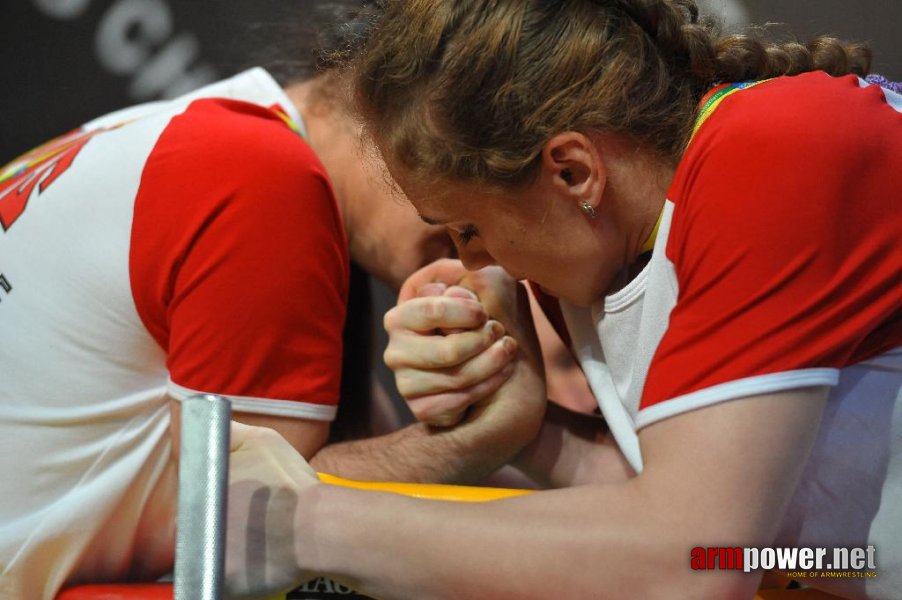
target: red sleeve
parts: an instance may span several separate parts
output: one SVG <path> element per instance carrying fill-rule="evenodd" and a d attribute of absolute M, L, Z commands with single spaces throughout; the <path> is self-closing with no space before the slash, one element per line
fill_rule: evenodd
<path fill-rule="evenodd" d="M 148 329 L 167 352 L 171 382 L 189 390 L 273 400 L 290 400 L 319 405 L 336 405 L 339 393 L 343 325 L 347 300 L 348 260 L 344 231 L 326 172 L 310 148 L 270 111 L 250 104 L 221 100 L 197 100 L 165 129 L 146 165 L 136 203 L 130 263 L 134 300 Z"/>
<path fill-rule="evenodd" d="M 818 368 L 837 369 L 860 361 L 902 344 L 902 216 L 898 176 L 902 171 L 902 118 L 886 101 L 879 88 L 861 89 L 855 77 L 835 79 L 818 72 L 795 78 L 783 78 L 744 90 L 725 100 L 696 136 L 680 165 L 668 196 L 676 204 L 666 250 L 675 270 L 679 292 L 667 330 L 652 360 L 640 408 L 750 378 L 774 374 L 811 374 Z M 731 390 L 733 397 L 763 392 L 740 385 Z M 802 385 L 809 379 L 797 377 L 787 388 Z"/>

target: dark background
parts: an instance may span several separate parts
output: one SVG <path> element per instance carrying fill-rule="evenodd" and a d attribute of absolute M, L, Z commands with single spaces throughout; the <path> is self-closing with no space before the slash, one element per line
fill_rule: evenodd
<path fill-rule="evenodd" d="M 285 46 L 286 37 L 281 27 L 307 0 L 11 0 L 5 4 L 0 39 L 4 66 L 0 106 L 0 165 L 33 147 L 102 113 L 131 104 L 172 96 L 233 73 L 249 65 L 262 54 L 270 54 L 273 46 Z M 741 23 L 783 23 L 775 29 L 782 35 L 790 33 L 803 40 L 817 34 L 830 33 L 846 39 L 870 42 L 875 51 L 875 70 L 891 78 L 902 79 L 902 42 L 898 31 L 902 18 L 902 0 L 702 0 L 702 9 L 725 18 L 730 28 Z"/>
<path fill-rule="evenodd" d="M 272 47 L 287 44 L 283 26 L 307 0 L 13 0 L 5 4 L 0 38 L 3 50 L 3 85 L 0 97 L 0 164 L 5 164 L 23 152 L 102 113 L 134 103 L 174 96 L 203 84 L 231 74 L 274 52 Z M 849 40 L 870 42 L 875 52 L 875 70 L 891 78 L 902 79 L 902 44 L 898 30 L 902 19 L 902 0 L 702 0 L 702 9 L 725 18 L 730 27 L 742 23 L 783 23 L 775 29 L 783 35 L 790 33 L 803 40 L 817 34 L 830 33 Z"/>
<path fill-rule="evenodd" d="M 32 147 L 107 111 L 137 103 L 173 97 L 251 66 L 258 54 L 264 54 L 284 36 L 279 26 L 300 9 L 304 0 L 181 0 L 13 0 L 4 6 L 4 18 L 0 27 L 3 62 L 3 85 L 0 97 L 0 165 Z"/>
<path fill-rule="evenodd" d="M 730 5 L 738 7 L 747 22 L 756 25 L 771 23 L 779 24 L 775 31 L 791 34 L 802 42 L 817 35 L 829 34 L 849 41 L 868 42 L 874 52 L 873 70 L 895 80 L 902 79 L 902 2 L 897 0 L 733 0 L 709 0 L 701 3 L 714 13 Z"/>

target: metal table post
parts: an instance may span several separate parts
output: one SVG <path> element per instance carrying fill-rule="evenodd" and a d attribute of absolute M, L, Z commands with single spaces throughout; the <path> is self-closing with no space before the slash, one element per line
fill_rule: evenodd
<path fill-rule="evenodd" d="M 189 397 L 181 403 L 181 420 L 176 551 L 174 577 L 174 600 L 221 600 L 223 593 L 227 497 L 231 409 L 229 400 L 220 396 L 206 394 Z"/>

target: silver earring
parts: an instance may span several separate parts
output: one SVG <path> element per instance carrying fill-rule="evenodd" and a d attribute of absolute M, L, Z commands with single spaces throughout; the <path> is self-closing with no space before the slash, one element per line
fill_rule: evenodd
<path fill-rule="evenodd" d="M 587 202 L 583 201 L 580 206 L 581 210 L 590 218 L 593 219 L 597 217 L 597 213 L 596 209 Z"/>

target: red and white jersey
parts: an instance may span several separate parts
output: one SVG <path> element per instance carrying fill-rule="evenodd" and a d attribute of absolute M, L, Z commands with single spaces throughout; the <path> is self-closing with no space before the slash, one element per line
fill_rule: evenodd
<path fill-rule="evenodd" d="M 346 238 L 329 179 L 319 160 L 291 125 L 301 122 L 295 108 L 267 72 L 257 68 L 175 100 L 140 106 L 103 117 L 26 155 L 0 173 L 0 432 L 8 456 L 0 465 L 0 597 L 50 598 L 65 581 L 96 581 L 160 575 L 172 566 L 175 505 L 174 480 L 170 464 L 168 395 L 180 399 L 197 392 L 228 395 L 237 411 L 328 421 L 334 418 L 339 393 L 342 331 L 347 297 L 348 262 Z"/>
<path fill-rule="evenodd" d="M 652 258 L 646 268 L 627 286 L 586 309 L 561 303 L 562 314 L 574 351 L 618 443 L 633 467 L 643 469 L 636 431 L 662 419 L 731 399 L 810 386 L 832 386 L 827 409 L 815 447 L 788 513 L 780 545 L 823 546 L 877 545 L 881 577 L 867 583 L 875 598 L 902 589 L 902 156 L 902 97 L 852 77 L 833 78 L 818 72 L 715 90 L 670 187 Z"/>

